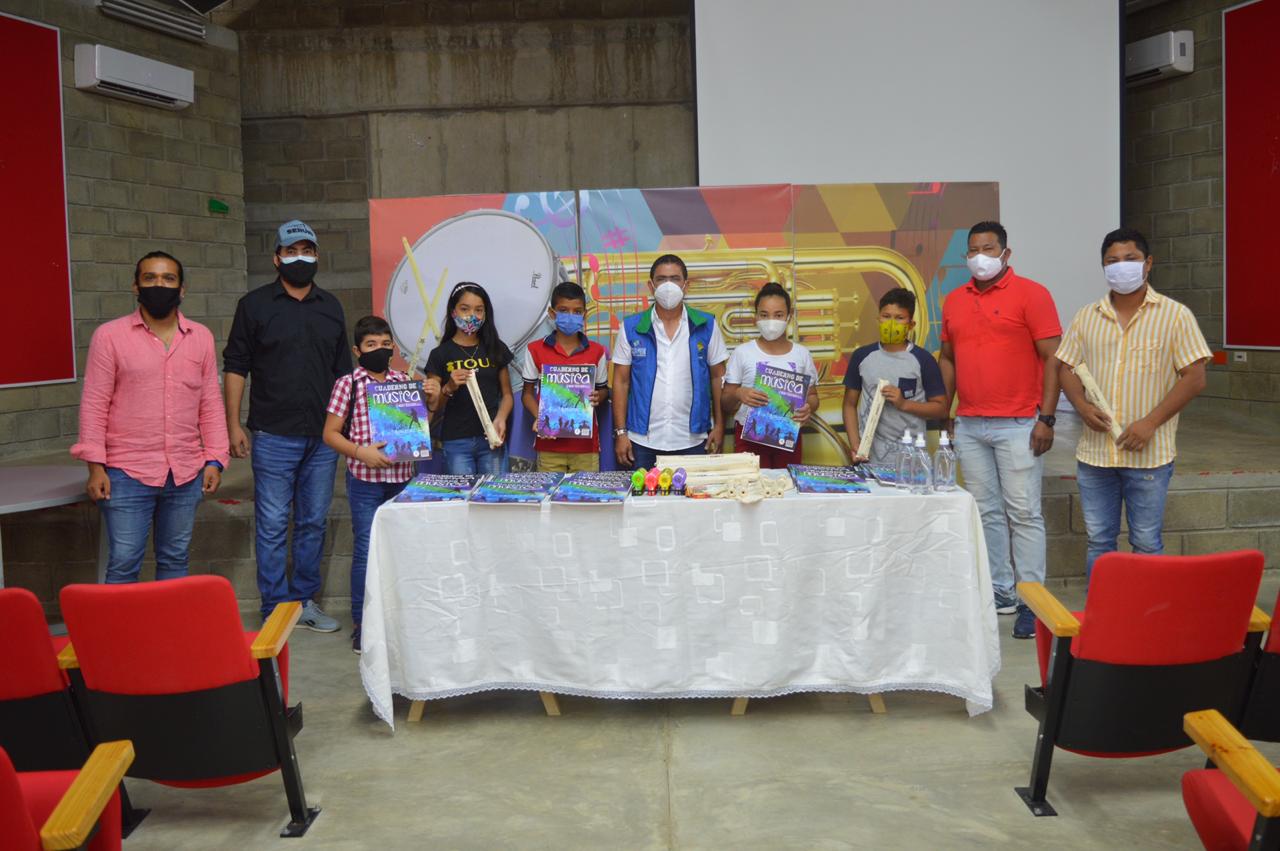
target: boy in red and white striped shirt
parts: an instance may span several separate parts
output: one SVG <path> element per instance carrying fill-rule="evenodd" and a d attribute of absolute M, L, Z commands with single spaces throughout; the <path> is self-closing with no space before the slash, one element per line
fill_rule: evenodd
<path fill-rule="evenodd" d="M 388 324 L 381 317 L 367 316 L 356 321 L 353 352 L 359 364 L 350 374 L 342 376 L 335 382 L 328 405 L 323 435 L 326 444 L 348 459 L 346 481 L 353 528 L 353 550 L 351 570 L 351 592 L 353 628 L 352 651 L 360 653 L 361 625 L 370 532 L 376 508 L 397 496 L 415 473 L 415 462 L 392 462 L 382 450 L 386 443 L 373 443 L 368 411 L 367 388 L 370 383 L 410 380 L 410 376 L 389 367 L 394 345 Z"/>

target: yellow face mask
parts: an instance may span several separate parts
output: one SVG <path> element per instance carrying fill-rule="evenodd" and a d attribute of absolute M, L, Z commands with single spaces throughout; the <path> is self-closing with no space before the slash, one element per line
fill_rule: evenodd
<path fill-rule="evenodd" d="M 879 322 L 879 331 L 881 344 L 894 345 L 906 342 L 908 338 L 908 326 L 904 323 L 890 319 L 886 319 Z"/>

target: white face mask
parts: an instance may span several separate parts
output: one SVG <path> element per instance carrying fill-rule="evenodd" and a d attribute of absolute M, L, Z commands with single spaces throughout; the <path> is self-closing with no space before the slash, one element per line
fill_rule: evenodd
<path fill-rule="evenodd" d="M 762 338 L 769 342 L 777 339 L 785 333 L 789 321 L 781 319 L 756 319 L 756 325 Z"/>
<path fill-rule="evenodd" d="M 967 259 L 967 266 L 975 280 L 982 281 L 988 281 L 998 275 L 1004 266 L 1000 256 L 994 257 L 979 253 Z"/>
<path fill-rule="evenodd" d="M 657 286 L 655 290 L 655 298 L 658 304 L 663 308 L 668 310 L 673 309 L 681 304 L 684 297 L 684 291 L 679 285 L 671 281 L 664 281 Z"/>
<path fill-rule="evenodd" d="M 1140 288 L 1144 281 L 1144 261 L 1120 261 L 1103 267 L 1104 275 L 1110 288 L 1115 292 L 1121 294 L 1129 294 Z"/>

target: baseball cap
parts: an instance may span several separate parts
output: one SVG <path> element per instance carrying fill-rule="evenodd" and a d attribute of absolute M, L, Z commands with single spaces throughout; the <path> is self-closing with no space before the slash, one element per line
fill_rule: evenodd
<path fill-rule="evenodd" d="M 310 226 L 299 220 L 295 219 L 287 222 L 279 227 L 276 246 L 278 248 L 286 247 L 300 241 L 309 241 L 318 246 L 316 234 Z"/>

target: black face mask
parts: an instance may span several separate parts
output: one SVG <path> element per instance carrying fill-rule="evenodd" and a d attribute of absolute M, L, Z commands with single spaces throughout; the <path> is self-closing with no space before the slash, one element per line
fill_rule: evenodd
<path fill-rule="evenodd" d="M 300 259 L 289 263 L 281 262 L 279 269 L 280 276 L 288 283 L 294 286 L 303 287 L 311 284 L 314 279 L 318 263 Z"/>
<path fill-rule="evenodd" d="M 359 354 L 358 361 L 359 365 L 367 371 L 378 374 L 386 372 L 394 350 L 390 348 L 381 348 L 370 351 L 364 351 Z"/>
<path fill-rule="evenodd" d="M 161 319 L 166 317 L 176 309 L 181 301 L 181 289 L 157 285 L 146 287 L 139 287 L 137 301 L 152 318 Z"/>

